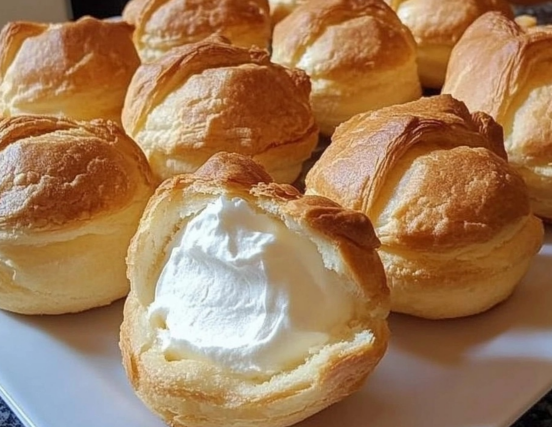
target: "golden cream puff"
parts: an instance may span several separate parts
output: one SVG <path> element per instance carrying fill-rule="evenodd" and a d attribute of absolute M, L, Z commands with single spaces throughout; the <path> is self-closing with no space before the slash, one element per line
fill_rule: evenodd
<path fill-rule="evenodd" d="M 154 181 L 145 157 L 139 148 L 115 123 L 98 120 L 90 122 L 79 122 L 43 116 L 18 116 L 0 121 L 0 308 L 24 314 L 57 314 L 80 311 L 108 304 L 128 294 L 129 283 L 126 277 L 126 252 L 147 201 L 154 190 Z"/>
<path fill-rule="evenodd" d="M 289 16 L 274 27 L 272 61 L 290 68 L 298 68 L 307 72 L 312 82 L 311 103 L 315 116 L 323 134 L 330 135 L 338 125 L 356 114 L 390 105 L 411 101 L 420 97 L 421 92 L 416 63 L 416 44 L 409 29 L 402 24 L 395 13 L 381 0 L 321 0 L 306 3 L 297 7 Z"/>
<path fill-rule="evenodd" d="M 360 388 L 385 353 L 388 339 L 387 318 L 389 307 L 389 293 L 382 265 L 375 248 L 380 244 L 366 215 L 345 209 L 324 197 L 302 196 L 293 186 L 274 183 L 264 169 L 247 157 L 238 154 L 218 153 L 192 175 L 180 175 L 164 182 L 149 202 L 128 252 L 128 275 L 132 288 L 125 304 L 120 343 L 126 373 L 138 396 L 168 424 L 175 427 L 240 426 L 289 426 L 344 398 Z"/>
<path fill-rule="evenodd" d="M 463 101 L 472 111 L 479 110 L 489 114 L 504 128 L 504 142 L 510 164 L 521 174 L 528 186 L 533 210 L 539 216 L 547 221 L 552 221 L 552 38 L 552 26 L 531 26 L 523 28 L 502 14 L 491 12 L 478 19 L 466 32 L 453 51 L 443 91 Z"/>
<path fill-rule="evenodd" d="M 355 116 L 337 129 L 328 148 L 306 176 L 306 193 L 329 197 L 345 207 L 361 211 L 371 219 L 381 245 L 378 251 L 384 265 L 391 293 L 391 306 L 393 311 L 434 319 L 466 316 L 482 312 L 505 300 L 513 291 L 542 245 L 543 224 L 531 211 L 527 188 L 522 178 L 507 162 L 502 139 L 502 128 L 489 116 L 478 112 L 471 114 L 464 104 L 446 94 Z"/>

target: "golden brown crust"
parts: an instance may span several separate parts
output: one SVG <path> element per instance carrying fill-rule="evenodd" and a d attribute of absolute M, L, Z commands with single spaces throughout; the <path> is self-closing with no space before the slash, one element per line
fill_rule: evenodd
<path fill-rule="evenodd" d="M 455 47 L 443 91 L 451 94 L 465 102 L 470 110 L 484 111 L 501 123 L 518 91 L 522 90 L 532 76 L 532 68 L 539 64 L 552 61 L 552 30 L 548 31 L 543 26 L 537 31 L 524 29 L 500 13 L 487 13 L 476 21 L 465 34 L 460 43 Z M 479 81 L 477 86 L 466 82 L 475 80 Z M 481 58 L 488 58 L 484 62 Z"/>
<path fill-rule="evenodd" d="M 135 27 L 133 39 L 143 61 L 148 62 L 158 58 L 172 48 L 200 41 L 214 34 L 219 34 L 231 40 L 232 44 L 247 48 L 254 46 L 261 48 L 268 48 L 271 32 L 268 0 L 191 0 L 186 1 L 178 0 L 130 0 L 123 11 L 123 19 Z"/>
<path fill-rule="evenodd" d="M 500 128 L 492 119 L 481 113 L 471 114 L 463 104 L 449 96 L 429 97 L 414 102 L 390 107 L 356 116 L 341 125 L 336 131 L 328 148 L 306 177 L 306 186 L 314 189 L 346 207 L 363 211 L 370 217 L 374 215 L 380 193 L 388 181 L 388 176 L 409 149 L 420 144 L 435 144 L 446 149 L 462 145 L 487 148 L 506 159 Z M 362 173 L 352 174 L 350 170 L 362 170 Z"/>
<path fill-rule="evenodd" d="M 101 120 L 81 123 L 47 116 L 18 116 L 0 121 L 0 308 L 24 314 L 58 314 L 81 311 L 108 304 L 126 295 L 128 291 L 125 256 L 132 236 L 136 230 L 141 213 L 155 186 L 150 168 L 141 150 L 115 123 Z"/>
<path fill-rule="evenodd" d="M 83 123 L 43 116 L 19 116 L 0 121 L 0 227 L 4 230 L 18 230 L 26 232 L 41 230 L 52 230 L 69 227 L 76 227 L 78 223 L 112 213 L 128 205 L 142 186 L 152 186 L 153 181 L 150 169 L 140 149 L 124 133 L 121 128 L 113 123 L 100 120 Z"/>
<path fill-rule="evenodd" d="M 443 91 L 449 93 L 465 102 L 470 109 L 484 111 L 489 114 L 504 127 L 506 148 L 510 161 L 523 176 L 529 187 L 535 212 L 545 218 L 552 219 L 552 192 L 547 190 L 552 182 L 550 175 L 552 159 L 552 121 L 542 119 L 550 116 L 552 100 L 552 78 L 549 71 L 552 63 L 552 27 L 541 26 L 524 28 L 500 13 L 488 13 L 477 20 L 466 32 L 454 49 Z"/>
<path fill-rule="evenodd" d="M 248 50 L 230 45 L 221 37 L 174 49 L 155 63 L 143 64 L 135 74 L 128 91 L 122 116 L 125 129 L 144 149 L 156 173 L 164 179 L 181 172 L 192 172 L 204 163 L 213 153 L 222 151 L 237 152 L 251 156 L 266 167 L 272 176 L 284 182 L 292 182 L 299 173 L 301 163 L 309 157 L 317 141 L 318 131 L 309 104 L 310 83 L 305 73 L 299 70 L 289 70 L 271 63 L 266 51 L 254 49 Z M 175 121 L 181 126 L 172 126 Z"/>
<path fill-rule="evenodd" d="M 442 86 L 445 78 L 446 70 L 451 50 L 468 27 L 480 16 L 489 11 L 500 11 L 513 19 L 513 13 L 512 8 L 506 0 L 450 0 L 445 1 L 437 0 L 386 0 L 397 13 L 402 22 L 411 30 L 418 46 L 418 59 L 420 78 L 423 86 L 438 89 Z"/>
<path fill-rule="evenodd" d="M 430 318 L 465 316 L 487 309 L 508 296 L 542 243 L 542 225 L 531 213 L 526 185 L 523 180 L 507 163 L 500 126 L 484 113 L 470 114 L 465 105 L 449 96 L 441 95 L 356 116 L 337 129 L 328 148 L 306 177 L 307 194 L 318 194 L 331 198 L 343 206 L 365 212 L 372 221 L 382 245 L 380 252 L 385 265 L 392 294 L 392 306 L 394 310 Z M 503 265 L 500 256 L 510 259 L 511 265 Z M 483 277 L 494 286 L 486 286 Z"/>
<path fill-rule="evenodd" d="M 15 22 L 7 24 L 0 34 L 0 115 L 5 117 L 22 114 L 43 114 L 68 117 L 77 120 L 108 119 L 120 122 L 120 115 L 126 90 L 132 76 L 139 64 L 139 59 L 131 40 L 132 27 L 122 22 L 108 22 L 84 16 L 77 21 L 50 25 L 28 22 Z"/>
<path fill-rule="evenodd" d="M 267 173 L 242 155 L 222 153 L 214 156 L 194 175 L 181 175 L 166 181 L 161 185 L 147 207 L 138 231 L 129 249 L 128 270 L 132 290 L 126 302 L 120 342 L 126 372 L 136 392 L 147 405 L 171 425 L 188 427 L 215 425 L 242 426 L 281 426 L 293 424 L 356 391 L 380 360 L 386 350 L 388 331 L 385 320 L 388 312 L 388 292 L 382 267 L 375 249 L 379 244 L 369 220 L 362 214 L 344 209 L 328 199 L 315 196 L 303 197 L 294 187 L 272 183 Z M 257 209 L 284 222 L 288 226 L 317 242 L 332 267 L 343 279 L 343 285 L 356 297 L 355 314 L 349 325 L 332 341 L 299 365 L 268 378 L 247 378 L 207 362 L 191 359 L 167 362 L 155 340 L 155 332 L 146 319 L 147 306 L 153 301 L 155 284 L 164 258 L 165 247 L 186 219 L 223 194 L 242 198 Z M 158 223 L 162 215 L 164 226 Z M 260 177 L 265 182 L 256 182 Z"/>
<path fill-rule="evenodd" d="M 381 0 L 360 1 L 352 0 L 324 0 L 302 4 L 284 20 L 274 27 L 272 60 L 287 67 L 304 69 L 314 83 L 310 101 L 323 133 L 330 134 L 338 124 L 358 113 L 419 98 L 421 92 L 415 64 L 416 52 L 415 42 L 410 32 L 400 21 L 394 12 Z"/>

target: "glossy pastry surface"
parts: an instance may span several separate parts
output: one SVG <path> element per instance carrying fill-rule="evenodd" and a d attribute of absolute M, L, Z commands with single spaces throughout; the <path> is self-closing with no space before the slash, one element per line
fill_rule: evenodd
<path fill-rule="evenodd" d="M 175 426 L 242 425 L 287 426 L 302 420 L 357 390 L 385 353 L 388 336 L 386 319 L 389 308 L 388 291 L 382 266 L 375 249 L 378 243 L 369 220 L 362 214 L 344 209 L 325 198 L 301 195 L 294 187 L 273 183 L 269 175 L 249 158 L 235 154 L 220 153 L 214 156 L 193 175 L 181 175 L 166 181 L 151 200 L 129 250 L 128 260 L 131 291 L 126 303 L 121 333 L 121 346 L 125 369 L 138 396 L 168 423 Z"/>

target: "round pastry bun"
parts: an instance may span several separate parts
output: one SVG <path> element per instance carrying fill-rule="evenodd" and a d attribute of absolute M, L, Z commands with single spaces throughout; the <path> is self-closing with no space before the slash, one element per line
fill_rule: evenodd
<path fill-rule="evenodd" d="M 552 222 L 552 75 L 550 71 L 552 60 L 552 26 L 534 26 L 525 28 L 500 13 L 493 12 L 484 15 L 474 22 L 466 32 L 453 50 L 443 91 L 463 101 L 472 111 L 479 110 L 489 114 L 504 127 L 504 140 L 509 162 L 523 177 L 528 187 L 533 211 L 546 221 Z M 477 81 L 479 85 L 473 85 L 473 81 Z"/>
<path fill-rule="evenodd" d="M 130 0 L 126 5 L 122 14 L 123 19 L 135 27 L 133 39 L 136 47 L 143 62 L 149 62 L 154 61 L 173 48 L 202 40 L 215 34 L 219 34 L 231 40 L 232 44 L 247 48 L 255 46 L 259 48 L 268 48 L 271 36 L 271 26 L 268 0 L 170 0 L 161 2 L 152 0 Z"/>
<path fill-rule="evenodd" d="M 378 243 L 369 220 L 362 214 L 344 209 L 322 197 L 304 197 L 292 186 L 275 184 L 264 170 L 250 159 L 237 154 L 220 153 L 215 155 L 193 175 L 180 175 L 164 182 L 149 202 L 128 252 L 128 274 L 131 284 L 131 290 L 125 304 L 120 343 L 126 373 L 138 396 L 168 424 L 175 427 L 240 426 L 288 426 L 305 418 L 358 390 L 384 354 L 388 342 L 387 316 L 389 308 L 388 291 L 382 266 L 375 250 Z M 263 376 L 249 377 L 200 358 L 167 359 L 157 338 L 163 326 L 152 324 L 147 317 L 148 308 L 155 298 L 156 284 L 167 255 L 167 248 L 180 230 L 208 204 L 223 195 L 240 198 L 260 214 L 268 216 L 315 243 L 326 267 L 342 278 L 343 291 L 353 297 L 354 311 L 348 323 L 332 331 L 330 342 L 316 349 L 299 364 L 267 377 Z M 289 259 L 290 267 L 296 263 L 297 259 Z"/>
<path fill-rule="evenodd" d="M 78 120 L 107 119 L 119 122 L 126 92 L 129 83 L 140 62 L 131 39 L 133 27 L 123 22 L 104 21 L 90 17 L 84 17 L 76 21 L 57 24 L 47 24 L 28 22 L 13 22 L 6 25 L 0 34 L 0 118 L 18 115 L 47 115 Z"/>
<path fill-rule="evenodd" d="M 393 11 L 381 0 L 321 0 L 303 3 L 274 28 L 272 61 L 290 68 L 298 68 L 306 71 L 312 82 L 311 103 L 317 121 L 323 134 L 330 135 L 339 124 L 359 113 L 413 100 L 422 96 L 416 65 L 416 44 L 409 30 L 401 22 Z"/>
<path fill-rule="evenodd" d="M 451 50 L 467 28 L 480 16 L 489 11 L 499 11 L 513 18 L 513 11 L 507 0 L 386 0 L 391 6 L 405 25 L 411 30 L 418 45 L 418 69 L 422 86 L 435 89 L 440 89 L 444 82 Z"/>
<path fill-rule="evenodd" d="M 307 75 L 299 70 L 290 70 L 270 62 L 267 52 L 253 48 L 249 50 L 228 44 L 228 40 L 220 37 L 214 38 L 174 49 L 156 62 L 142 65 L 137 71 L 129 87 L 122 115 L 124 129 L 144 150 L 155 174 L 163 179 L 182 173 L 193 173 L 213 154 L 221 151 L 234 152 L 250 156 L 264 167 L 277 182 L 292 183 L 300 173 L 303 162 L 309 158 L 317 143 L 318 131 L 309 103 L 310 82 Z"/>
<path fill-rule="evenodd" d="M 502 143 L 502 129 L 491 117 L 483 113 L 470 114 L 464 104 L 445 94 L 357 116 L 338 128 L 328 148 L 306 177 L 306 193 L 326 196 L 346 207 L 364 212 L 371 220 L 382 245 L 378 250 L 385 268 L 391 293 L 391 307 L 394 311 L 432 319 L 462 317 L 482 312 L 506 299 L 513 291 L 542 245 L 543 223 L 531 213 L 526 185 L 508 163 Z"/>
<path fill-rule="evenodd" d="M 125 273 L 126 267 L 125 258 L 130 239 L 135 232 L 143 209 L 154 189 L 151 171 L 143 154 L 135 143 L 123 133 L 119 126 L 109 121 L 78 122 L 42 116 L 20 116 L 0 121 L 0 165 L 1 174 L 0 197 L 0 308 L 24 314 L 57 314 L 80 311 L 107 304 L 126 295 L 129 288 Z"/>

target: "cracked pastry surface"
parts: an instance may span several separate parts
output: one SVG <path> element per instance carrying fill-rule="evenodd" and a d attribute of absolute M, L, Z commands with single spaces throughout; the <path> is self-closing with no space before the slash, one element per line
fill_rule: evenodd
<path fill-rule="evenodd" d="M 478 112 L 470 114 L 465 105 L 449 96 L 443 95 L 356 116 L 338 128 L 329 147 L 306 177 L 306 193 L 326 196 L 346 207 L 366 213 L 372 221 L 381 245 L 378 251 L 385 267 L 391 294 L 392 310 L 427 318 L 445 318 L 465 316 L 485 311 L 508 297 L 528 268 L 530 261 L 542 246 L 543 232 L 542 223 L 531 211 L 527 189 L 520 175 L 507 163 L 500 126 L 488 115 Z"/>
<path fill-rule="evenodd" d="M 451 62 L 443 90 L 461 100 L 471 109 L 485 111 L 504 127 L 504 140 L 509 162 L 521 174 L 528 186 L 532 207 L 535 213 L 548 222 L 552 221 L 552 76 L 550 72 L 552 65 L 552 26 L 536 26 L 524 28 L 506 17 L 497 13 L 488 13 L 477 20 L 466 32 L 452 53 Z M 479 84 L 473 85 L 474 79 Z"/>
<path fill-rule="evenodd" d="M 0 33 L 0 118 L 18 115 L 48 115 L 76 120 L 109 119 L 120 123 L 125 94 L 129 83 L 140 61 L 131 39 L 132 27 L 125 23 L 104 21 L 89 17 L 84 17 L 76 21 L 57 24 L 46 24 L 30 22 L 14 22 L 6 24 Z"/>
<path fill-rule="evenodd" d="M 212 154 L 222 151 L 235 152 L 250 156 L 265 167 L 277 182 L 292 183 L 300 173 L 303 162 L 309 158 L 317 142 L 318 131 L 309 102 L 310 83 L 307 75 L 303 71 L 287 69 L 271 62 L 266 51 L 255 49 L 250 50 L 230 45 L 224 38 L 213 38 L 205 41 L 174 49 L 155 63 L 143 64 L 136 73 L 129 87 L 122 116 L 125 130 L 143 148 L 155 173 L 164 179 L 179 173 L 190 173 L 200 167 Z"/>
<path fill-rule="evenodd" d="M 106 304 L 124 296 L 128 291 L 128 282 L 125 276 L 125 255 L 130 240 L 136 229 L 140 215 L 154 188 L 152 175 L 146 160 L 139 148 L 115 123 L 99 120 L 83 123 L 43 116 L 19 116 L 0 120 L 0 308 L 24 314 L 56 314 L 80 311 Z"/>
<path fill-rule="evenodd" d="M 274 183 L 264 169 L 248 158 L 237 154 L 221 153 L 215 155 L 193 175 L 180 175 L 164 182 L 152 197 L 129 249 L 128 268 L 131 290 L 125 305 L 120 344 L 127 375 L 138 396 L 167 423 L 176 426 L 288 426 L 308 417 L 359 389 L 385 353 L 388 337 L 386 318 L 389 310 L 389 297 L 382 265 L 375 250 L 378 243 L 369 220 L 363 214 L 345 209 L 325 198 L 312 196 L 304 197 L 293 186 Z"/>
<path fill-rule="evenodd" d="M 359 113 L 413 100 L 422 96 L 416 65 L 416 44 L 408 28 L 402 24 L 394 12 L 381 0 L 356 1 L 352 0 L 322 0 L 314 2 L 308 2 L 298 7 L 274 28 L 272 60 L 287 67 L 303 69 L 310 77 L 312 86 L 311 102 L 315 116 L 323 134 L 330 135 L 336 126 Z"/>
<path fill-rule="evenodd" d="M 246 48 L 255 46 L 259 48 L 268 48 L 271 36 L 271 27 L 268 1 L 264 0 L 131 0 L 126 5 L 122 14 L 123 19 L 135 28 L 133 38 L 134 42 L 143 62 L 150 62 L 160 57 L 174 47 L 197 42 L 216 34 L 226 37 L 235 45 Z"/>

